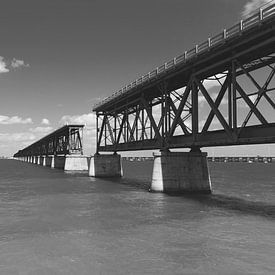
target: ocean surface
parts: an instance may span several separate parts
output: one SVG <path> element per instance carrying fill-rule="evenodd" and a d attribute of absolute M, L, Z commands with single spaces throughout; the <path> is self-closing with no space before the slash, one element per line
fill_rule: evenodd
<path fill-rule="evenodd" d="M 116 180 L 96 179 L 88 177 L 86 173 L 75 174 L 12 160 L 0 160 L 0 275 L 30 274 L 37 275 L 74 274 L 78 275 L 87 274 L 228 274 L 275 274 L 275 164 L 251 163 L 209 163 L 213 190 L 213 195 L 174 196 L 148 192 L 152 171 L 152 161 L 138 162 L 124 161 L 124 178 Z"/>

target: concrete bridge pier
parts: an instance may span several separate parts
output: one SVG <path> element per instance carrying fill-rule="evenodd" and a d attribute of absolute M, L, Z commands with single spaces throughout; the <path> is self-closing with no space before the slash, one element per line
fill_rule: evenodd
<path fill-rule="evenodd" d="M 101 155 L 97 153 L 93 156 L 91 158 L 89 166 L 89 176 L 96 177 L 122 177 L 123 175 L 122 165 L 121 160 L 121 156 L 118 154 L 108 154 Z"/>
<path fill-rule="evenodd" d="M 54 168 L 54 156 L 52 155 L 49 155 L 45 156 L 44 163 L 43 161 L 43 166 Z M 45 162 L 45 166 L 44 164 Z"/>
<path fill-rule="evenodd" d="M 53 155 L 52 161 L 51 168 L 64 169 L 65 163 L 65 156 L 59 156 L 55 155 L 54 157 Z"/>
<path fill-rule="evenodd" d="M 38 164 L 39 164 L 40 158 L 39 156 L 35 156 L 35 162 L 33 163 Z"/>
<path fill-rule="evenodd" d="M 41 165 L 41 160 L 42 160 L 40 155 L 39 157 L 38 155 L 37 160 L 37 165 Z"/>
<path fill-rule="evenodd" d="M 40 156 L 39 164 L 42 166 L 46 166 L 46 156 L 42 155 L 43 156 Z"/>
<path fill-rule="evenodd" d="M 161 151 L 154 155 L 154 163 L 152 179 L 150 191 L 157 192 L 173 193 L 177 194 L 184 193 L 211 193 L 211 182 L 208 169 L 207 160 L 207 153 L 200 152 L 200 148 L 189 152 L 179 152 Z"/>
<path fill-rule="evenodd" d="M 86 156 L 82 155 L 66 155 L 65 157 L 64 170 L 67 171 L 88 171 L 88 159 Z"/>

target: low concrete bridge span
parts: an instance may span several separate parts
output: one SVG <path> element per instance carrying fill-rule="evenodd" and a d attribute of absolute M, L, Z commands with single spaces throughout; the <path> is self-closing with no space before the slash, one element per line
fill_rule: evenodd
<path fill-rule="evenodd" d="M 27 147 L 23 149 L 18 151 L 14 156 L 14 158 L 24 161 L 53 168 L 58 168 L 66 170 L 88 170 L 88 165 L 87 158 L 83 154 L 83 129 L 84 125 L 66 125 L 53 132 L 32 144 Z"/>
<path fill-rule="evenodd" d="M 207 192 L 212 191 L 207 166 L 206 153 L 202 153 L 200 148 L 211 146 L 221 146 L 275 143 L 275 85 L 274 81 L 275 69 L 275 5 L 273 1 L 269 6 L 264 7 L 240 22 L 199 44 L 145 75 L 137 79 L 101 102 L 94 107 L 97 119 L 97 153 L 94 157 L 94 166 L 90 172 L 91 176 L 116 176 L 121 175 L 121 167 L 117 153 L 121 151 L 159 149 L 160 153 L 156 154 L 151 189 L 155 191 L 180 192 L 198 191 Z M 171 152 L 171 149 L 190 148 L 190 153 Z M 104 155 L 103 152 L 113 152 L 115 155 Z"/>

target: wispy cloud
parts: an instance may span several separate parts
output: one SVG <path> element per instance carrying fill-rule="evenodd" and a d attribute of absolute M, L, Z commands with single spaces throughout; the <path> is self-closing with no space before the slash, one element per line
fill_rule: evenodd
<path fill-rule="evenodd" d="M 23 60 L 18 60 L 20 59 L 13 58 L 11 62 L 11 67 L 15 69 L 22 67 L 29 67 L 30 65 L 25 63 Z"/>
<path fill-rule="evenodd" d="M 0 58 L 0 73 L 5 73 L 9 72 L 9 69 L 7 68 L 7 64 L 3 57 L 1 55 Z"/>
<path fill-rule="evenodd" d="M 50 126 L 46 127 L 42 127 L 38 126 L 40 127 L 30 128 L 29 131 L 36 134 L 45 134 L 50 133 L 53 129 L 54 128 Z"/>
<path fill-rule="evenodd" d="M 0 74 L 2 73 L 6 73 L 10 72 L 11 69 L 16 69 L 24 67 L 29 67 L 30 65 L 24 62 L 26 61 L 22 60 L 21 60 L 14 58 L 10 61 L 6 60 L 4 57 L 0 56 Z"/>
<path fill-rule="evenodd" d="M 46 118 L 43 118 L 41 122 L 42 125 L 50 125 L 50 121 Z"/>
<path fill-rule="evenodd" d="M 3 142 L 9 143 L 14 142 L 30 142 L 35 140 L 36 138 L 36 137 L 33 133 L 25 132 L 22 132 L 18 133 L 0 133 L 0 141 Z"/>
<path fill-rule="evenodd" d="M 60 119 L 60 123 L 61 125 L 68 124 L 82 124 L 86 126 L 88 128 L 95 127 L 96 119 L 96 118 L 95 114 L 91 113 L 87 113 L 89 114 L 75 115 L 65 115 Z"/>
<path fill-rule="evenodd" d="M 245 17 L 249 16 L 252 13 L 263 6 L 273 3 L 275 3 L 275 1 L 273 0 L 249 0 L 245 5 L 242 12 L 242 16 Z"/>
<path fill-rule="evenodd" d="M 17 124 L 32 124 L 33 122 L 31 118 L 28 118 L 24 119 L 20 117 L 16 116 L 9 117 L 9 116 L 0 115 L 0 124 L 4 125 Z"/>

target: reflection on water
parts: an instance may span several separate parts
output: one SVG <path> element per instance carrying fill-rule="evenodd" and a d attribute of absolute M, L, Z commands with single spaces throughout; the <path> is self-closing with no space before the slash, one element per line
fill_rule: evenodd
<path fill-rule="evenodd" d="M 70 173 L 20 162 L 4 160 L 0 162 L 0 274 L 143 274 L 275 274 L 274 255 L 274 199 L 275 189 L 274 185 L 275 175 L 274 164 L 218 163 L 210 163 L 213 191 L 213 195 L 187 196 L 170 196 L 159 193 L 149 193 L 148 188 L 151 180 L 152 162 L 124 162 L 124 178 L 115 180 L 96 179 L 87 177 L 86 173 Z"/>

